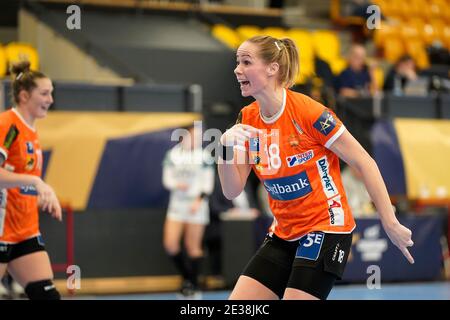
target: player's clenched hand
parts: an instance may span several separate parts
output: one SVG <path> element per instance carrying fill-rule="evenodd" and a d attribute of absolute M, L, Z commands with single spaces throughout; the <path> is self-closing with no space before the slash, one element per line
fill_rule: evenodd
<path fill-rule="evenodd" d="M 225 132 L 220 139 L 220 143 L 225 146 L 239 146 L 245 149 L 245 142 L 249 140 L 250 138 L 255 136 L 262 132 L 261 130 L 245 124 L 236 124 Z"/>
<path fill-rule="evenodd" d="M 399 249 L 411 264 L 414 264 L 414 259 L 410 253 L 407 247 L 413 247 L 414 243 L 411 238 L 412 234 L 411 230 L 407 228 L 398 222 L 391 225 L 383 226 L 388 236 L 394 245 L 398 247 Z"/>
<path fill-rule="evenodd" d="M 49 212 L 52 216 L 62 222 L 62 210 L 58 199 L 52 187 L 47 184 L 40 179 L 38 179 L 35 184 L 36 189 L 38 194 L 38 201 L 39 205 L 43 211 Z"/>

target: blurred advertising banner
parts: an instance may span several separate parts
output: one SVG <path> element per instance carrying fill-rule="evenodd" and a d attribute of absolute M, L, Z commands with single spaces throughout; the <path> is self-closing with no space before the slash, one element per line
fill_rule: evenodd
<path fill-rule="evenodd" d="M 127 208 L 140 208 L 164 206 L 168 193 L 161 184 L 162 162 L 165 152 L 176 143 L 170 140 L 173 130 L 190 124 L 200 119 L 199 114 L 189 113 L 123 112 L 80 112 L 56 111 L 49 113 L 47 118 L 39 122 L 38 129 L 44 152 L 44 164 L 43 177 L 55 190 L 60 200 L 71 205 L 75 210 Z"/>
<path fill-rule="evenodd" d="M 412 231 L 412 238 L 414 242 L 414 246 L 408 249 L 416 261 L 412 266 L 403 255 L 399 249 L 392 244 L 384 230 L 379 219 L 375 218 L 357 219 L 353 237 L 352 247 L 347 266 L 343 277 L 343 281 L 355 282 L 365 282 L 371 274 L 372 266 L 379 267 L 381 282 L 406 281 L 414 281 L 437 280 L 441 276 L 443 263 L 440 239 L 444 232 L 443 218 L 441 216 L 412 216 L 399 218 L 400 222 Z"/>
<path fill-rule="evenodd" d="M 435 200 L 450 199 L 450 171 L 446 167 L 450 161 L 450 120 L 438 120 L 396 119 L 392 121 L 380 121 L 375 124 L 372 131 L 373 156 L 379 167 L 391 195 L 406 195 L 410 199 Z"/>
<path fill-rule="evenodd" d="M 428 120 L 406 119 L 397 119 L 393 121 L 397 132 L 405 169 L 407 194 L 410 199 L 450 199 L 450 171 L 447 167 L 450 162 L 450 120 Z"/>

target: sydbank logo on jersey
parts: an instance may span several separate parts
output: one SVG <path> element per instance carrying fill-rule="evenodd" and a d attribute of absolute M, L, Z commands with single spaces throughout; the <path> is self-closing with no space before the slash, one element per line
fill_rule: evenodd
<path fill-rule="evenodd" d="M 335 128 L 336 124 L 336 120 L 328 110 L 325 110 L 320 117 L 314 124 L 313 126 L 321 133 L 326 136 Z"/>
<path fill-rule="evenodd" d="M 299 198 L 304 196 L 312 192 L 312 190 L 309 179 L 305 171 L 300 173 L 292 176 L 274 179 L 266 180 L 264 182 L 264 186 L 270 195 L 274 200 L 291 200 Z"/>
<path fill-rule="evenodd" d="M 309 150 L 303 153 L 290 156 L 286 157 L 286 162 L 287 160 L 288 167 L 292 167 L 303 164 L 314 157 L 314 153 L 313 150 Z"/>
<path fill-rule="evenodd" d="M 24 186 L 20 187 L 20 193 L 24 195 L 28 195 L 37 196 L 38 194 L 36 188 L 32 185 L 27 185 L 29 186 Z"/>
<path fill-rule="evenodd" d="M 316 161 L 316 162 L 320 177 L 321 177 L 321 181 L 323 188 L 323 190 L 327 197 L 327 199 L 329 199 L 335 196 L 339 193 L 331 175 L 330 174 L 329 167 L 329 163 L 326 156 L 325 156 Z"/>

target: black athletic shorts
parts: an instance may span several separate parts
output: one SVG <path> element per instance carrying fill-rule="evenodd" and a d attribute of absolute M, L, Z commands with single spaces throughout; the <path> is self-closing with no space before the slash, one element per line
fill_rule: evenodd
<path fill-rule="evenodd" d="M 25 240 L 21 242 L 12 244 L 4 243 L 0 243 L 0 263 L 8 263 L 13 260 L 22 256 L 39 251 L 45 251 L 45 245 L 42 239 L 41 235 Z"/>
<path fill-rule="evenodd" d="M 336 280 L 342 277 L 351 247 L 352 239 L 352 234 L 336 234 L 320 232 L 311 232 L 297 241 L 286 241 L 274 235 L 266 237 L 263 243 L 246 267 L 242 274 L 258 281 L 271 290 L 281 299 L 286 288 L 295 288 L 306 292 L 322 300 L 327 298 Z"/>

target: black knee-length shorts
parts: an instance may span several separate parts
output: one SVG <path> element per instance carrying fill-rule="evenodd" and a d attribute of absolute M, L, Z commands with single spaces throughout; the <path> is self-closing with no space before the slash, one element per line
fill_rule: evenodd
<path fill-rule="evenodd" d="M 12 244 L 6 243 L 0 243 L 0 263 L 8 263 L 13 260 L 25 255 L 40 251 L 45 251 L 45 245 L 41 235 L 25 240 L 21 242 Z"/>
<path fill-rule="evenodd" d="M 286 241 L 274 235 L 266 237 L 263 243 L 246 267 L 242 274 L 258 281 L 274 292 L 281 299 L 286 288 L 295 288 L 306 292 L 322 300 L 327 298 L 336 280 L 342 277 L 351 247 L 352 241 L 352 233 L 346 234 L 336 234 L 320 232 L 312 232 L 295 241 Z"/>

